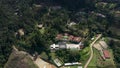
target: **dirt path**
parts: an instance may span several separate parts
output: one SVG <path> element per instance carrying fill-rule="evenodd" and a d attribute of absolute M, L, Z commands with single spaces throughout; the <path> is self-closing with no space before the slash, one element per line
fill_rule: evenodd
<path fill-rule="evenodd" d="M 89 64 L 93 57 L 93 51 L 92 47 L 95 43 L 102 35 L 101 34 L 99 35 L 98 36 L 90 45 L 90 50 L 91 52 L 90 57 L 86 63 L 84 67 L 85 68 L 87 68 L 88 64 Z"/>

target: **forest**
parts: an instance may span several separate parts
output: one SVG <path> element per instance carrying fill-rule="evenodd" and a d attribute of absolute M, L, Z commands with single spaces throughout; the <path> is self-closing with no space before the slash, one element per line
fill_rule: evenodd
<path fill-rule="evenodd" d="M 72 0 L 0 0 L 0 68 L 3 68 L 8 59 L 10 54 L 12 51 L 12 46 L 14 45 L 19 49 L 25 51 L 26 51 L 31 54 L 38 52 L 40 55 L 44 50 L 44 52 L 49 53 L 50 51 L 48 47 L 49 47 L 49 45 L 54 43 L 55 41 L 56 43 L 55 36 L 59 33 L 67 32 L 69 33 L 77 36 L 80 35 L 85 38 L 86 38 L 86 42 L 96 34 L 102 33 L 105 36 L 111 37 L 115 38 L 120 39 L 120 32 L 119 34 L 120 26 L 120 1 L 118 0 Z M 114 46 L 113 45 L 113 50 L 115 50 L 117 56 L 115 57 L 116 59 L 119 58 L 120 53 L 119 55 L 120 50 Z M 43 30 L 42 32 L 35 26 L 39 24 L 43 24 L 44 28 L 44 32 Z M 18 33 L 16 36 L 16 31 L 17 33 L 19 29 L 23 29 L 25 35 L 21 36 Z M 77 25 L 70 27 L 66 26 L 72 21 L 73 21 L 77 23 Z M 119 64 L 119 60 L 115 60 L 117 64 L 118 62 Z M 50 59 L 50 58 L 51 57 L 47 58 Z M 119 44 L 114 44 L 117 45 Z"/>
<path fill-rule="evenodd" d="M 120 41 L 118 41 L 110 40 L 109 44 L 111 48 L 112 48 L 114 53 L 113 52 L 115 59 L 114 60 L 116 64 L 117 68 L 119 68 L 120 66 L 120 59 L 119 55 L 120 57 L 119 51 L 120 53 L 120 45 L 119 47 Z"/>

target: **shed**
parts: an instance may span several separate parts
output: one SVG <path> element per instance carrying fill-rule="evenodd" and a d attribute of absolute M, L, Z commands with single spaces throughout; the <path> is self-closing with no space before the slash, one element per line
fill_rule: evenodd
<path fill-rule="evenodd" d="M 37 25 L 38 28 L 42 28 L 43 26 L 43 24 L 41 24 Z"/>
<path fill-rule="evenodd" d="M 72 41 L 74 37 L 73 35 L 70 35 L 68 39 L 68 40 Z"/>
<path fill-rule="evenodd" d="M 109 51 L 107 50 L 103 50 L 104 57 L 107 59 L 111 58 L 110 57 Z"/>
<path fill-rule="evenodd" d="M 58 34 L 56 38 L 56 39 L 61 40 L 63 36 L 62 34 Z"/>
<path fill-rule="evenodd" d="M 99 44 L 105 49 L 109 48 L 108 47 L 107 43 L 104 41 L 99 41 Z"/>
<path fill-rule="evenodd" d="M 79 37 L 74 37 L 74 39 L 72 39 L 76 42 L 80 42 L 81 40 L 81 38 Z"/>

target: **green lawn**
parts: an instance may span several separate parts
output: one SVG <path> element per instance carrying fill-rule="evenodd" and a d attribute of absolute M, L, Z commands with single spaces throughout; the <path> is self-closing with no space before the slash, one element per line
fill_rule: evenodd
<path fill-rule="evenodd" d="M 89 65 L 87 66 L 91 68 L 92 67 L 96 68 L 97 57 L 99 56 L 99 52 L 94 48 L 93 47 L 94 55 Z"/>
<path fill-rule="evenodd" d="M 90 53 L 90 47 L 86 47 L 85 49 L 81 50 L 80 55 L 81 53 L 81 61 L 83 67 L 84 65 L 87 61 L 89 59 Z"/>
<path fill-rule="evenodd" d="M 70 68 L 77 68 L 79 66 L 70 66 Z"/>
<path fill-rule="evenodd" d="M 88 64 L 88 68 L 98 68 L 95 66 L 103 67 L 116 68 L 114 63 L 113 58 L 112 50 L 110 49 L 108 49 L 110 53 L 111 58 L 109 59 L 103 60 L 99 52 L 99 51 L 94 48 L 93 47 L 94 53 L 94 55 L 89 65 Z"/>
<path fill-rule="evenodd" d="M 110 59 L 106 59 L 104 62 L 103 60 L 99 58 L 97 61 L 97 65 L 101 67 L 107 67 L 112 68 L 116 68 L 114 63 L 113 58 L 112 50 L 110 49 L 108 49 L 110 53 L 110 57 L 111 55 Z"/>

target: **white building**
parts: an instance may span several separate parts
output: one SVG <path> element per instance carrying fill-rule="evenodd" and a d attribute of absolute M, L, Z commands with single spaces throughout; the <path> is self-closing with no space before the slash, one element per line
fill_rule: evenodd
<path fill-rule="evenodd" d="M 50 44 L 50 49 L 59 49 L 59 45 L 53 44 L 51 46 Z"/>
<path fill-rule="evenodd" d="M 72 26 L 77 24 L 75 22 L 71 22 L 67 25 Z"/>
<path fill-rule="evenodd" d="M 43 26 L 43 24 L 41 24 L 37 25 L 38 28 L 42 28 Z"/>
<path fill-rule="evenodd" d="M 66 44 L 67 49 L 76 49 L 80 50 L 80 45 L 78 44 Z"/>
<path fill-rule="evenodd" d="M 61 49 L 75 49 L 80 50 L 82 45 L 84 45 L 82 43 L 76 44 L 67 44 L 63 42 L 59 42 L 61 43 L 55 44 L 50 45 L 50 48 L 51 50 L 56 49 L 54 50 Z"/>
<path fill-rule="evenodd" d="M 63 64 L 66 66 L 75 65 L 81 65 L 82 63 L 77 62 L 73 62 L 71 63 L 67 63 Z"/>

